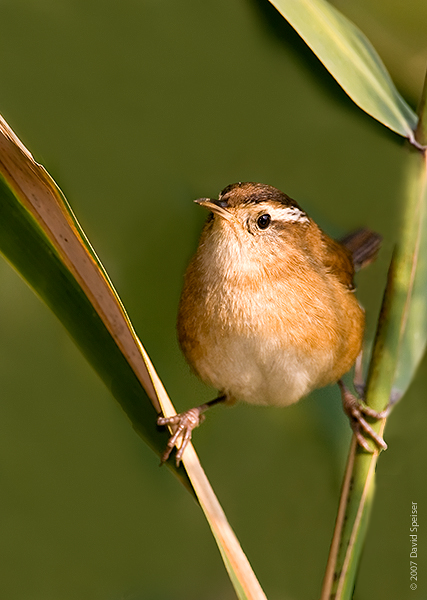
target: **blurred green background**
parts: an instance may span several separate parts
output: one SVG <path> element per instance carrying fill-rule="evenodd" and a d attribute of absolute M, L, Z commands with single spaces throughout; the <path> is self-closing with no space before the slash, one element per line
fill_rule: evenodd
<path fill-rule="evenodd" d="M 368 341 L 372 339 L 399 218 L 399 206 L 406 152 L 401 141 L 355 107 L 266 0 L 120 0 L 0 0 L 2 31 L 0 39 L 0 112 L 61 186 L 117 288 L 138 333 L 178 409 L 188 408 L 214 396 L 215 391 L 204 387 L 188 370 L 175 339 L 175 318 L 184 269 L 195 247 L 205 214 L 191 201 L 200 196 L 215 196 L 228 183 L 247 180 L 273 184 L 295 198 L 330 233 L 337 236 L 364 224 L 384 234 L 383 250 L 377 262 L 358 277 L 359 297 L 367 309 Z M 57 321 L 3 259 L 0 263 L 0 501 L 0 597 L 10 600 L 48 600 L 231 599 L 235 597 L 206 522 L 192 498 L 133 431 L 127 419 Z M 204 467 L 269 599 L 305 600 L 318 597 L 328 552 L 350 433 L 336 386 L 316 393 L 287 410 L 242 406 L 215 409 L 193 437 Z M 377 494 L 356 588 L 355 599 L 402 600 L 427 598 L 425 580 L 414 593 L 409 588 L 409 517 L 412 500 L 425 507 L 427 484 L 422 474 L 427 454 L 426 360 L 408 394 L 391 416 L 385 434 L 390 449 L 379 460 Z M 362 27 L 377 47 L 408 100 L 415 106 L 421 89 L 427 54 L 427 4 L 422 0 L 404 6 L 396 0 L 341 0 L 336 4 Z"/>

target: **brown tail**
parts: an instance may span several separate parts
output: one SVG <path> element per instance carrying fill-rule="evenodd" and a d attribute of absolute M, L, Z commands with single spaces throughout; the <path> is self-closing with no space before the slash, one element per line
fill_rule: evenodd
<path fill-rule="evenodd" d="M 376 258 L 382 242 L 382 237 L 378 234 L 366 228 L 361 228 L 351 233 L 338 241 L 349 249 L 352 254 L 355 270 L 358 271 L 372 263 Z"/>

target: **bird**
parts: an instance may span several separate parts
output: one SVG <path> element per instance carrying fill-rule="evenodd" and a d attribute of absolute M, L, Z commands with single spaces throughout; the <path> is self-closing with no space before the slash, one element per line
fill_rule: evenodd
<path fill-rule="evenodd" d="M 195 427 L 204 420 L 206 411 L 215 404 L 242 402 L 257 405 L 284 407 L 296 402 L 318 388 L 337 383 L 340 387 L 343 406 L 359 444 L 367 451 L 373 452 L 365 437 L 370 437 L 384 450 L 387 444 L 371 427 L 364 417 L 384 418 L 387 411 L 375 412 L 349 391 L 341 378 L 356 364 L 355 385 L 358 394 L 362 393 L 361 356 L 366 314 L 355 296 L 354 273 L 375 259 L 381 243 L 381 236 L 367 229 L 361 229 L 338 241 L 328 236 L 292 198 L 273 186 L 252 182 L 237 182 L 224 188 L 217 199 L 201 198 L 194 201 L 209 211 L 197 249 L 186 271 L 178 310 L 177 327 L 179 344 L 190 367 L 201 380 L 220 391 L 216 399 L 171 417 L 158 416 L 157 425 L 171 427 L 172 433 L 160 463 L 167 461 L 178 440 L 182 440 L 175 457 L 178 466 Z"/>

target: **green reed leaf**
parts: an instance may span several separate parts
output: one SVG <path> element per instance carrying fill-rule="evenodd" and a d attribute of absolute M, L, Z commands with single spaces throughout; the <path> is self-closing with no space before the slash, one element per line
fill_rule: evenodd
<path fill-rule="evenodd" d="M 298 33 L 353 101 L 364 111 L 392 130 L 415 143 L 414 130 L 417 125 L 417 116 L 399 93 L 379 56 L 365 35 L 349 20 L 334 7 L 325 0 L 269 0 Z"/>

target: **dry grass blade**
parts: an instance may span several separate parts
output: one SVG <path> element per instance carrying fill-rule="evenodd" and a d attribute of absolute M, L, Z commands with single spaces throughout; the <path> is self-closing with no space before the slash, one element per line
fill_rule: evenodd
<path fill-rule="evenodd" d="M 244 600 L 266 600 L 266 597 L 251 567 L 249 562 L 228 522 L 224 512 L 207 478 L 192 444 L 190 442 L 184 452 L 182 460 L 194 490 L 214 536 L 233 585 L 239 599 Z M 147 366 L 150 372 L 164 415 L 169 416 L 176 414 L 173 406 L 161 382 L 151 364 L 147 361 Z M 142 353 L 146 353 L 141 347 Z"/>
<path fill-rule="evenodd" d="M 157 411 L 160 409 L 153 386 L 140 352 L 136 335 L 117 295 L 104 269 L 57 186 L 43 167 L 35 162 L 31 154 L 20 141 L 2 117 L 0 116 L 0 165 L 1 173 L 22 203 L 52 242 L 63 264 L 67 267 L 86 294 L 140 380 Z"/>
<path fill-rule="evenodd" d="M 59 318 L 127 413 L 135 429 L 160 455 L 166 445 L 167 433 L 156 428 L 156 417 L 161 408 L 167 416 L 176 413 L 146 352 L 140 342 L 117 294 L 103 267 L 59 189 L 44 168 L 36 162 L 2 117 L 0 119 L 0 249 Z M 188 488 L 196 494 L 214 535 L 238 597 L 242 599 L 264 600 L 265 596 L 249 564 L 201 467 L 191 444 L 184 453 L 183 461 L 186 470 L 169 465 Z"/>

